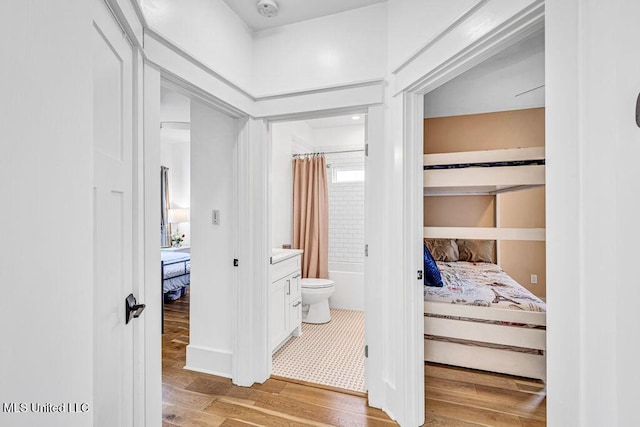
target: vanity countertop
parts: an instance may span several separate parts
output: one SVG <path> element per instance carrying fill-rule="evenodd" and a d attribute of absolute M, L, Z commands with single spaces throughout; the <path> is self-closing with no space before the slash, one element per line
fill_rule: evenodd
<path fill-rule="evenodd" d="M 299 249 L 286 249 L 274 248 L 273 250 L 272 248 L 271 264 L 275 264 L 303 253 L 303 250 Z"/>

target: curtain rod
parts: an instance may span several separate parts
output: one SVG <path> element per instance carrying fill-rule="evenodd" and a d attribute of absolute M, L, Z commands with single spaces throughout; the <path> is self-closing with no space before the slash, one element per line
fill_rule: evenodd
<path fill-rule="evenodd" d="M 324 154 L 333 154 L 346 153 L 359 152 L 363 152 L 366 150 L 362 149 L 354 149 L 352 150 L 345 150 L 327 151 L 317 152 L 307 153 L 303 153 L 293 154 L 292 157 L 299 157 L 311 155 Z"/>

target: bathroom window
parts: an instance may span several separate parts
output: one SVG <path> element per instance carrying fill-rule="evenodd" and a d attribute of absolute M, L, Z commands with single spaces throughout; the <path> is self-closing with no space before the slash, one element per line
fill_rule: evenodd
<path fill-rule="evenodd" d="M 336 165 L 331 167 L 331 183 L 343 183 L 364 182 L 364 165 Z"/>

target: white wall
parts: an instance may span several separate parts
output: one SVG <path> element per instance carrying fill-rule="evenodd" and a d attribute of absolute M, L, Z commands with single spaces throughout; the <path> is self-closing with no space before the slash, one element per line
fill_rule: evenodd
<path fill-rule="evenodd" d="M 186 129 L 180 129 L 169 127 L 164 127 L 160 129 L 161 165 L 169 168 L 169 188 L 171 208 L 190 208 L 190 131 Z M 169 89 L 161 88 L 161 122 L 175 122 L 190 123 L 190 98 Z M 184 246 L 190 246 L 190 222 L 178 224 L 178 231 L 185 235 Z M 176 232 L 175 225 L 171 232 Z"/>
<path fill-rule="evenodd" d="M 179 1 L 163 0 L 142 0 L 143 11 L 149 26 L 205 64 L 220 75 L 248 91 L 252 85 L 252 32 L 246 25 L 222 0 L 183 0 Z"/>
<path fill-rule="evenodd" d="M 389 66 L 391 70 L 395 69 L 462 14 L 475 4 L 478 0 L 458 0 L 453 2 L 446 0 L 388 0 L 388 23 L 389 35 L 388 39 L 389 59 Z"/>
<path fill-rule="evenodd" d="M 234 221 L 234 153 L 236 142 L 236 127 L 235 120 L 217 111 L 195 102 L 191 102 L 191 185 L 191 227 L 193 231 L 191 241 L 191 267 L 190 343 L 187 349 L 187 368 L 194 370 L 230 377 L 231 369 L 233 306 L 233 260 L 235 256 Z M 220 225 L 212 225 L 212 212 L 215 208 L 220 210 Z"/>
<path fill-rule="evenodd" d="M 183 122 L 187 123 L 190 122 L 190 99 L 186 96 L 173 90 L 162 87 L 161 90 L 161 99 L 160 122 Z"/>
<path fill-rule="evenodd" d="M 327 154 L 326 159 L 331 168 L 327 169 L 328 177 L 329 219 L 329 262 L 341 262 L 362 263 L 364 256 L 364 182 L 333 182 L 332 175 L 334 169 L 339 170 L 341 166 L 348 168 L 352 167 L 364 169 L 364 152 L 350 153 Z"/>
<path fill-rule="evenodd" d="M 539 107 L 545 107 L 544 87 L 519 96 L 523 92 L 544 85 L 544 32 L 540 31 L 536 35 L 519 42 L 424 96 L 424 117 L 429 118 L 512 110 Z"/>
<path fill-rule="evenodd" d="M 169 187 L 171 204 L 171 208 L 190 208 L 190 144 L 183 142 L 168 142 L 163 139 L 161 145 L 165 148 L 160 152 L 166 156 L 162 165 L 169 167 Z M 172 232 L 185 234 L 184 246 L 189 246 L 191 238 L 190 225 L 188 222 L 178 224 L 178 229 L 173 225 Z"/>
<path fill-rule="evenodd" d="M 329 263 L 335 263 L 347 262 L 354 263 L 363 263 L 364 251 L 364 182 L 336 183 L 332 182 L 332 169 L 327 169 L 328 175 L 329 210 Z M 317 128 L 313 130 L 315 151 L 364 150 L 365 134 L 364 124 L 358 125 L 323 128 Z M 364 167 L 364 152 L 354 152 L 352 153 L 344 153 L 326 154 L 327 164 L 338 168 L 342 165 L 348 165 Z"/>
<path fill-rule="evenodd" d="M 548 288 L 549 401 L 548 412 L 552 425 L 619 426 L 640 425 L 640 414 L 637 410 L 637 385 L 640 375 L 636 354 L 636 337 L 640 336 L 640 315 L 634 303 L 640 296 L 636 269 L 640 230 L 637 225 L 637 196 L 640 192 L 640 171 L 637 166 L 640 150 L 640 131 L 634 122 L 634 108 L 640 82 L 640 58 L 628 52 L 635 49 L 640 33 L 636 20 L 640 13 L 640 3 L 632 0 L 613 0 L 606 2 L 548 2 L 546 18 L 547 46 L 547 214 L 548 282 L 560 285 Z"/>
<path fill-rule="evenodd" d="M 5 343 L 0 347 L 0 402 L 87 402 L 93 407 L 93 320 L 92 165 L 92 64 L 91 1 L 71 0 L 65 3 L 24 1 L 0 2 L 0 53 L 12 64 L 2 68 L 0 113 L 3 135 L 1 145 L 6 154 L 0 158 L 0 199 L 3 207 L 0 212 L 4 245 L 0 250 L 2 261 L 0 276 L 3 296 L 0 300 L 0 315 Z M 86 426 L 92 424 L 93 412 L 76 414 L 26 413 L 11 414 L 0 411 L 0 425 L 23 426 Z"/>
<path fill-rule="evenodd" d="M 292 215 L 293 207 L 292 195 L 293 191 L 292 178 L 292 154 L 296 152 L 308 152 L 313 145 L 312 129 L 303 121 L 275 123 L 272 126 L 272 166 L 271 170 L 272 178 L 272 244 L 273 248 L 279 248 L 284 244 L 293 244 L 293 219 Z"/>
<path fill-rule="evenodd" d="M 266 30 L 255 32 L 253 50 L 254 64 L 253 89 L 256 96 L 310 89 L 327 86 L 380 78 L 386 76 L 386 3 L 379 3 L 372 6 Z"/>

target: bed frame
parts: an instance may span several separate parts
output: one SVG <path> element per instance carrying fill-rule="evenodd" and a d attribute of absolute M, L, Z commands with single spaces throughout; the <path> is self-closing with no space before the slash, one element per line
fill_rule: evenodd
<path fill-rule="evenodd" d="M 545 380 L 546 376 L 546 313 L 451 304 L 425 301 L 424 306 L 425 361 L 433 362 Z M 544 185 L 544 148 L 527 148 L 424 155 L 424 196 L 457 195 L 498 195 L 503 192 L 512 191 Z M 476 227 L 424 227 L 424 238 L 432 238 L 545 241 L 545 228 L 505 228 L 497 226 L 492 228 Z M 455 342 L 427 339 L 427 336 L 447 339 Z M 529 350 L 527 352 L 509 350 L 506 346 Z M 502 322 L 497 324 L 487 321 Z M 491 167 L 496 162 L 496 167 Z"/>
<path fill-rule="evenodd" d="M 425 338 L 425 361 L 465 367 L 544 380 L 546 379 L 546 313 L 521 311 L 451 304 L 425 301 L 424 334 L 428 335 L 502 346 L 511 346 L 538 351 L 529 353 L 490 347 L 432 340 Z M 506 322 L 503 324 L 481 323 L 470 319 Z M 528 327 L 522 325 L 534 325 L 538 328 Z M 435 315 L 448 317 L 431 317 Z"/>
<path fill-rule="evenodd" d="M 171 277 L 171 279 L 188 275 L 191 272 L 187 270 L 187 265 L 190 261 L 190 256 L 189 259 L 184 260 L 170 261 L 166 262 L 161 260 L 161 279 L 160 283 L 161 291 L 161 308 L 162 306 L 161 315 L 161 332 L 164 333 L 164 306 L 165 302 L 164 281 L 169 279 L 164 279 L 165 267 L 178 264 L 184 264 L 183 269 L 184 273 L 175 275 Z"/>
<path fill-rule="evenodd" d="M 545 169 L 544 164 L 545 156 L 544 147 L 523 148 L 490 150 L 454 153 L 430 154 L 424 155 L 423 164 L 425 169 L 423 175 L 425 196 L 438 195 L 464 195 L 493 194 L 538 186 L 545 184 Z"/>

